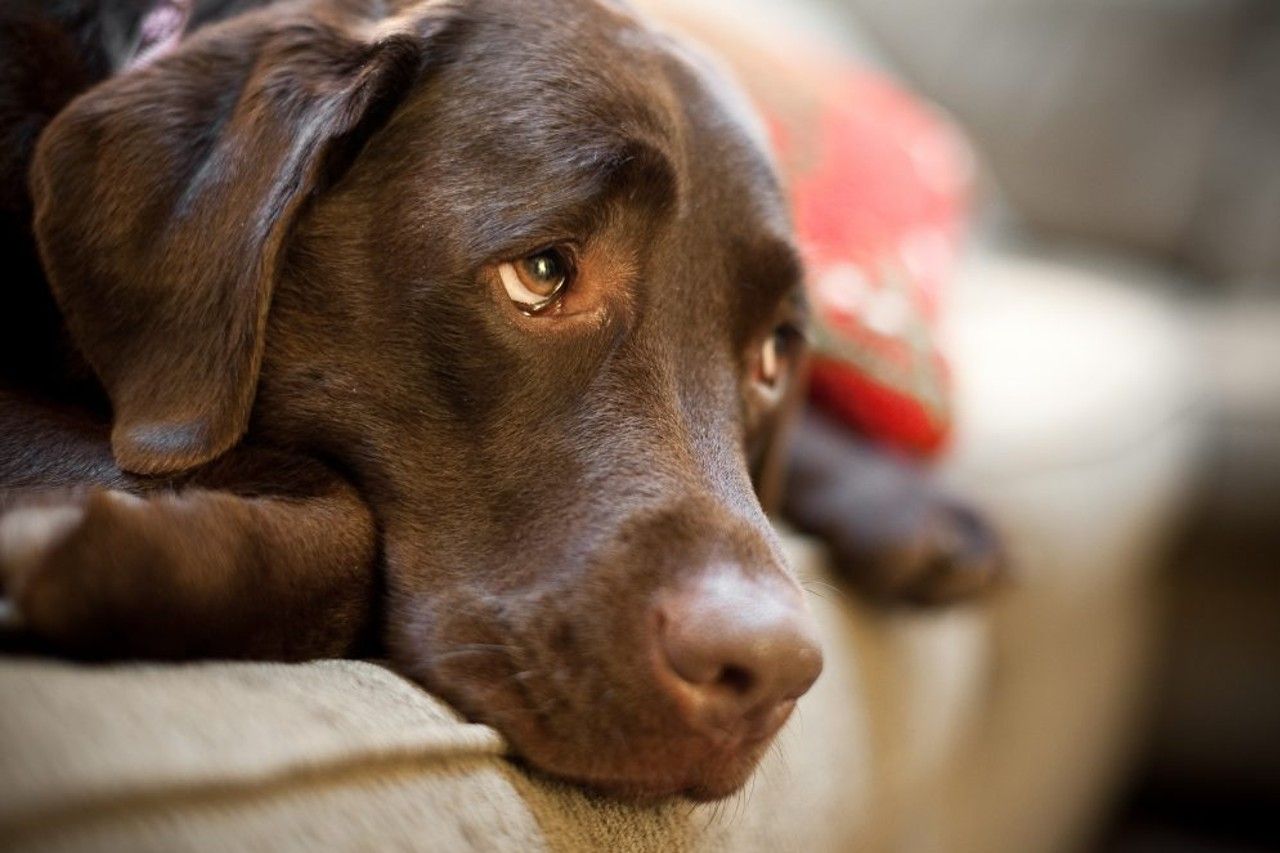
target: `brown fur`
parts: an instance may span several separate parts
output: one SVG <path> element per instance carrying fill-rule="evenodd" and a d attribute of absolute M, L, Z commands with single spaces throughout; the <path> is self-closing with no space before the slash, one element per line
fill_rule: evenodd
<path fill-rule="evenodd" d="M 751 379 L 756 352 L 779 324 L 802 324 L 799 275 L 783 197 L 760 142 L 744 124 L 731 89 L 705 61 L 627 12 L 585 0 L 297 0 L 238 15 L 199 31 L 170 56 L 87 89 L 43 129 L 31 172 L 36 232 L 45 275 L 21 284 L 56 296 L 71 364 L 48 381 L 6 364 L 0 398 L 0 567 L 27 631 L 65 654 L 303 658 L 354 653 L 376 635 L 398 666 L 475 718 L 498 726 L 535 767 L 622 793 L 721 796 L 741 785 L 766 743 L 725 750 L 682 727 L 676 707 L 649 683 L 644 602 L 711 565 L 727 563 L 794 588 L 748 470 L 780 484 L 779 435 L 799 399 L 801 353 L 791 353 L 782 403 Z M 504 298 L 492 265 L 568 239 L 583 247 L 582 283 L 555 316 L 526 318 Z M 817 523 L 859 509 L 835 493 Z M 928 561 L 907 587 L 928 586 Z M 943 574 L 979 577 L 960 561 Z"/>

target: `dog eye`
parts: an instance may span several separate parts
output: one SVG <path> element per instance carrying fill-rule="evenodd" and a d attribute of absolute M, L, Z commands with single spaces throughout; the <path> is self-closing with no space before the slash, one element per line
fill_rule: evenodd
<path fill-rule="evenodd" d="M 755 369 L 756 381 L 770 388 L 776 387 L 780 382 L 791 358 L 797 342 L 802 336 L 800 330 L 790 323 L 785 323 L 776 327 L 761 345 Z"/>
<path fill-rule="evenodd" d="M 555 304 L 567 288 L 572 277 L 572 266 L 567 251 L 554 247 L 545 249 L 515 261 L 503 263 L 498 267 L 498 273 L 508 297 L 526 314 L 538 314 Z"/>

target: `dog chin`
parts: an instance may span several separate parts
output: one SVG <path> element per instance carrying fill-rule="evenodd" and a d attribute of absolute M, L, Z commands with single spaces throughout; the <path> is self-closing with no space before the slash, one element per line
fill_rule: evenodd
<path fill-rule="evenodd" d="M 662 751 L 662 744 L 637 743 L 627 756 L 608 756 L 598 749 L 586 748 L 535 738 L 529 740 L 511 738 L 522 763 L 539 773 L 584 786 L 614 798 L 642 803 L 681 798 L 699 802 L 711 802 L 731 796 L 741 790 L 756 768 L 772 737 L 730 749 L 711 745 L 681 755 L 672 753 L 655 760 L 653 754 Z"/>

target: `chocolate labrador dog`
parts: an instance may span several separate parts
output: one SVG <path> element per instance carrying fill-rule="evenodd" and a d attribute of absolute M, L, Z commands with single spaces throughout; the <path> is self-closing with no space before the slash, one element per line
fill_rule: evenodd
<path fill-rule="evenodd" d="M 754 117 L 712 62 L 613 3 L 587 0 L 314 0 L 203 3 L 192 11 L 174 0 L 25 2 L 9 2 L 0 30 L 3 248 L 17 275 L 0 292 L 0 575 L 22 630 L 56 652 L 87 657 L 240 656 L 291 660 L 384 650 L 397 666 L 474 718 L 498 727 L 533 767 L 622 795 L 716 798 L 736 790 L 822 666 L 809 615 L 758 497 L 769 479 L 797 524 L 826 535 L 864 588 L 909 600 L 959 597 L 985 586 L 994 572 L 982 529 L 907 470 L 809 415 L 801 416 L 786 477 L 780 441 L 802 390 L 804 307 L 785 201 Z"/>

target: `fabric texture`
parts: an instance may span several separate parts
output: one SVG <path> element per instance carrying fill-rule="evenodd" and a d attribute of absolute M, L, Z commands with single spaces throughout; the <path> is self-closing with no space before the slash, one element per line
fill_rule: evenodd
<path fill-rule="evenodd" d="M 926 103 L 882 73 L 825 50 L 806 37 L 703 26 L 695 33 L 726 58 L 763 114 L 791 197 L 796 235 L 805 259 L 807 291 L 812 309 L 815 345 L 809 385 L 812 400 L 858 433 L 912 455 L 933 456 L 945 446 L 952 422 L 949 370 L 936 335 L 944 288 L 954 275 L 968 212 L 972 157 L 959 131 Z"/>
<path fill-rule="evenodd" d="M 964 228 L 970 159 L 960 135 L 918 99 L 882 75 L 843 64 L 801 66 L 793 59 L 785 68 L 797 77 L 786 105 L 762 99 L 791 189 L 797 234 L 806 255 L 808 290 L 814 313 L 816 340 L 810 375 L 810 398 L 863 435 L 917 455 L 932 455 L 944 446 L 952 423 L 949 370 L 936 336 L 942 290 L 953 275 Z"/>

